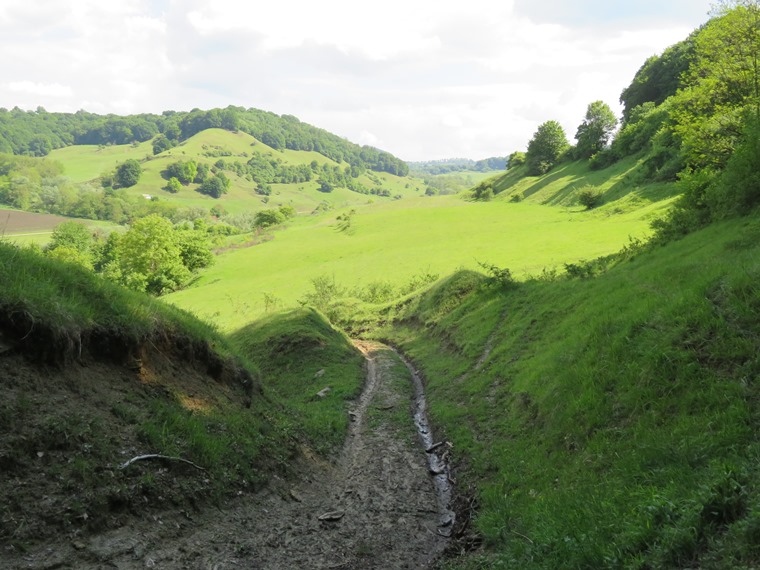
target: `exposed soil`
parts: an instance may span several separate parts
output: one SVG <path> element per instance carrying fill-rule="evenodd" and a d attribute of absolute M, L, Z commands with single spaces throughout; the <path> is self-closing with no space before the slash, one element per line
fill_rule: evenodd
<path fill-rule="evenodd" d="M 429 567 L 445 550 L 454 520 L 445 500 L 436 490 L 426 454 L 412 420 L 416 402 L 410 388 L 394 381 L 389 371 L 395 359 L 391 351 L 382 345 L 365 344 L 359 345 L 367 357 L 367 381 L 363 392 L 351 411 L 352 424 L 345 445 L 335 461 L 327 462 L 304 450 L 296 478 L 275 481 L 256 495 L 243 494 L 221 508 L 186 508 L 145 510 L 105 521 L 98 528 L 76 529 L 60 532 L 57 537 L 24 550 L 10 544 L 0 545 L 0 567 L 41 569 L 64 568 L 206 568 L 220 570 L 227 568 L 299 568 L 392 569 Z M 0 480 L 6 491 L 14 485 L 36 515 L 45 511 L 44 488 L 35 495 L 34 486 L 43 481 L 12 481 L 3 473 Z M 14 376 L 17 383 L 29 375 L 31 369 L 23 369 Z M 399 410 L 405 412 L 409 422 L 399 422 Z M 8 358 L 0 374 L 10 374 Z M 157 474 L 168 469 L 158 463 L 154 468 Z M 40 388 L 44 389 L 45 379 L 39 378 Z"/>
<path fill-rule="evenodd" d="M 4 209 L 0 208 L 0 235 L 26 234 L 36 232 L 43 232 L 47 233 L 60 223 L 71 220 L 70 218 L 49 214 L 43 214 Z"/>

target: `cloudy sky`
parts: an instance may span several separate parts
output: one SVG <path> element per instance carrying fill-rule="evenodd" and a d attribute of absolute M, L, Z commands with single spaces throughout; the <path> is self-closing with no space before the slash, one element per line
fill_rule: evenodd
<path fill-rule="evenodd" d="M 78 110 L 123 114 L 237 105 L 290 114 L 358 143 L 376 145 L 408 161 L 464 156 L 476 159 L 523 150 L 539 124 L 550 119 L 560 120 L 571 138 L 591 101 L 602 99 L 617 111 L 619 95 L 646 58 L 679 41 L 708 18 L 710 0 L 384 0 L 376 3 L 353 0 L 117 0 L 0 0 L 0 106 L 72 112 Z"/>

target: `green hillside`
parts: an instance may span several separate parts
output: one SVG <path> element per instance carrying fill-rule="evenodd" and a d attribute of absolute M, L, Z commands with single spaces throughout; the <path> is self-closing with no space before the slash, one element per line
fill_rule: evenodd
<path fill-rule="evenodd" d="M 548 205 L 579 206 L 578 193 L 583 190 L 591 190 L 600 196 L 599 208 L 603 211 L 628 211 L 648 206 L 653 203 L 661 201 L 662 206 L 668 205 L 678 192 L 678 188 L 671 182 L 648 179 L 642 172 L 642 164 L 645 158 L 640 155 L 634 155 L 623 159 L 604 169 L 598 170 L 592 169 L 587 161 L 569 161 L 560 164 L 544 176 L 531 176 L 527 174 L 527 168 L 523 166 L 510 169 L 505 173 L 484 183 L 492 187 L 497 200 L 523 201 Z"/>
<path fill-rule="evenodd" d="M 459 271 L 399 310 L 392 326 L 375 333 L 398 344 L 425 373 L 434 420 L 453 444 L 454 464 L 460 467 L 460 489 L 472 489 L 478 510 L 473 524 L 484 540 L 485 552 L 450 566 L 460 568 L 753 568 L 760 562 L 760 448 L 757 441 L 760 364 L 760 218 L 756 217 L 716 225 L 666 246 L 629 254 L 603 275 L 592 279 L 531 280 L 503 288 L 493 286 L 479 274 Z"/>
<path fill-rule="evenodd" d="M 51 152 L 48 157 L 63 164 L 63 174 L 78 183 L 94 181 L 128 159 L 140 160 L 143 171 L 138 183 L 127 189 L 128 194 L 136 197 L 149 196 L 181 206 L 209 209 L 217 205 L 232 214 L 282 205 L 292 205 L 299 213 L 309 213 L 323 203 L 336 207 L 365 203 L 369 200 L 388 200 L 395 196 L 406 197 L 419 194 L 424 185 L 420 180 L 397 176 L 389 173 L 367 171 L 356 180 L 368 189 L 376 188 L 387 191 L 388 196 L 360 194 L 340 187 L 329 193 L 320 192 L 316 176 L 312 181 L 294 184 L 271 184 L 272 194 L 267 198 L 256 193 L 257 183 L 239 175 L 229 168 L 222 169 L 232 182 L 228 193 L 217 199 L 198 193 L 199 184 L 186 185 L 175 195 L 164 190 L 168 182 L 161 174 L 172 162 L 192 160 L 213 167 L 220 158 L 229 164 L 245 164 L 255 155 L 291 166 L 316 164 L 344 168 L 345 164 L 341 165 L 317 152 L 282 149 L 276 150 L 242 131 L 234 132 L 216 128 L 201 131 L 178 145 L 154 156 L 150 144 L 106 146 L 81 145 L 65 147 Z"/>

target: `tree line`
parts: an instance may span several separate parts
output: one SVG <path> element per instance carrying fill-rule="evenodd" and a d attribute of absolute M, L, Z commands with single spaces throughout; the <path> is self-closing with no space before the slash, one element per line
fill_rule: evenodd
<path fill-rule="evenodd" d="M 465 158 L 459 158 L 412 162 L 407 163 L 411 171 L 416 174 L 429 175 L 437 175 L 467 171 L 486 172 L 504 170 L 507 166 L 507 157 L 492 157 L 476 161 Z"/>
<path fill-rule="evenodd" d="M 187 112 L 164 111 L 161 115 L 143 114 L 126 116 L 93 114 L 82 110 L 75 113 L 53 113 L 39 107 L 33 111 L 0 108 L 0 153 L 35 156 L 45 156 L 53 149 L 82 144 L 107 145 L 137 143 L 153 140 L 153 151 L 157 154 L 206 129 L 215 128 L 245 132 L 277 150 L 284 149 L 314 151 L 337 162 L 345 162 L 352 166 L 404 176 L 409 172 L 407 164 L 389 153 L 369 146 L 359 146 L 327 131 L 302 122 L 292 115 L 280 115 L 256 109 L 230 106 L 224 109 L 194 110 Z"/>
<path fill-rule="evenodd" d="M 641 180 L 677 182 L 683 193 L 667 219 L 653 224 L 660 237 L 680 235 L 716 219 L 748 213 L 760 204 L 760 104 L 760 0 L 722 0 L 714 6 L 711 19 L 685 39 L 646 61 L 619 97 L 624 108 L 620 124 L 609 106 L 601 101 L 592 102 L 575 134 L 576 144 L 571 145 L 561 125 L 553 119 L 540 125 L 530 141 L 526 152 L 515 152 L 508 158 L 509 168 L 524 168 L 527 175 L 542 175 L 564 160 L 587 160 L 591 168 L 602 169 L 628 156 L 641 156 Z M 475 197 L 487 199 L 494 191 L 486 185 L 475 188 Z"/>

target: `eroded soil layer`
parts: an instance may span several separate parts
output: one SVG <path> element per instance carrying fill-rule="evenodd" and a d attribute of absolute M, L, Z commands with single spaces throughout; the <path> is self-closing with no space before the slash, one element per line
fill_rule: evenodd
<path fill-rule="evenodd" d="M 117 529 L 84 537 L 67 537 L 25 553 L 0 553 L 4 568 L 210 568 L 251 568 L 264 569 L 309 568 L 380 569 L 425 568 L 431 565 L 445 549 L 451 522 L 436 493 L 425 452 L 412 421 L 415 400 L 409 379 L 399 381 L 396 356 L 384 346 L 363 343 L 360 347 L 367 357 L 367 381 L 362 395 L 351 410 L 352 425 L 345 446 L 335 462 L 327 462 L 306 454 L 298 479 L 276 482 L 266 491 L 254 496 L 241 496 L 239 501 L 216 510 L 166 512 L 128 523 Z"/>

